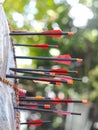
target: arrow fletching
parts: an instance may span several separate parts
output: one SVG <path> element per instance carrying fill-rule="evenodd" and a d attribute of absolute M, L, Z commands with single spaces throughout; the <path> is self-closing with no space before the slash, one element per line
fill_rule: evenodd
<path fill-rule="evenodd" d="M 29 126 L 33 126 L 31 125 L 38 126 L 43 126 L 41 125 L 51 123 L 51 121 L 47 121 L 37 120 L 29 120 L 29 121 L 21 123 L 19 124 L 23 125 L 27 124 Z"/>
<path fill-rule="evenodd" d="M 75 34 L 72 32 L 63 32 L 60 30 L 48 30 L 50 31 L 45 31 L 41 33 L 48 36 L 54 36 L 55 38 L 59 38 L 63 35 L 66 35 L 71 36 Z"/>
<path fill-rule="evenodd" d="M 71 64 L 71 61 L 82 62 L 83 60 L 84 59 L 76 58 L 72 58 L 69 54 L 66 54 L 58 56 L 54 57 L 56 58 L 60 58 L 61 59 L 65 58 L 67 60 L 63 61 L 65 60 L 60 61 L 62 60 L 55 60 L 52 62 L 57 62 L 57 63 L 69 65 Z"/>
<path fill-rule="evenodd" d="M 56 76 L 56 79 L 68 80 L 72 80 L 81 81 L 83 80 L 81 78 L 77 78 L 69 76 L 59 75 L 61 76 Z"/>
<path fill-rule="evenodd" d="M 67 70 L 60 68 L 53 68 L 55 69 L 51 69 L 50 72 L 57 74 L 65 74 L 70 73 L 74 73 L 78 74 L 78 71 L 75 71 Z"/>
<path fill-rule="evenodd" d="M 27 92 L 27 90 L 18 88 L 18 93 L 20 97 L 25 97 L 25 96 Z"/>

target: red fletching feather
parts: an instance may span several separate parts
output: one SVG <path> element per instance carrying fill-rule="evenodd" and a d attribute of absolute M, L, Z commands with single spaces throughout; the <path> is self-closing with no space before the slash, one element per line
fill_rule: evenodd
<path fill-rule="evenodd" d="M 62 34 L 62 31 L 60 30 L 48 30 L 50 31 L 45 31 L 41 33 L 48 36 L 54 36 L 56 38 L 60 38 Z"/>
<path fill-rule="evenodd" d="M 52 62 L 56 62 L 62 64 L 70 65 L 71 63 L 71 61 L 61 61 L 55 60 Z M 71 56 L 69 54 L 65 54 L 63 55 L 57 56 L 54 58 L 69 58 L 70 60 Z"/>
<path fill-rule="evenodd" d="M 73 79 L 69 76 L 65 77 L 67 76 L 56 76 L 55 79 L 62 80 L 68 81 L 67 82 L 67 84 L 73 84 Z"/>
<path fill-rule="evenodd" d="M 70 112 L 58 111 L 54 111 L 54 113 L 61 115 L 70 115 L 72 113 Z"/>
<path fill-rule="evenodd" d="M 41 126 L 42 124 L 42 120 L 30 120 L 27 122 L 28 126 L 36 125 L 34 126 Z"/>
<path fill-rule="evenodd" d="M 31 105 L 33 106 L 28 106 L 30 105 L 24 107 L 29 108 L 38 108 L 37 104 L 36 106 Z"/>
<path fill-rule="evenodd" d="M 56 98 L 52 98 L 50 99 L 56 101 L 52 103 L 55 104 L 59 104 L 64 102 L 68 103 L 72 103 L 75 102 L 71 99 L 64 99 Z"/>
<path fill-rule="evenodd" d="M 48 48 L 48 44 L 36 44 L 32 46 L 40 48 L 44 49 Z"/>
<path fill-rule="evenodd" d="M 46 49 L 50 46 L 47 44 L 34 44 L 33 46 L 39 48 Z M 58 45 L 56 45 L 55 48 L 58 48 Z"/>
<path fill-rule="evenodd" d="M 66 70 L 59 68 L 54 68 L 56 69 L 51 69 L 51 72 L 54 72 L 56 74 L 64 74 L 68 73 L 68 70 Z"/>
<path fill-rule="evenodd" d="M 22 89 L 18 88 L 18 93 L 20 97 L 25 97 L 27 91 L 24 89 Z"/>
<path fill-rule="evenodd" d="M 58 76 L 55 77 L 65 80 L 72 79 L 72 77 L 71 76 L 67 76 L 62 75 Z"/>

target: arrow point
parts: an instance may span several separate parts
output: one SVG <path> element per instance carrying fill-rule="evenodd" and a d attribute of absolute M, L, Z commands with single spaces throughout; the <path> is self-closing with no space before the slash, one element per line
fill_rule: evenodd
<path fill-rule="evenodd" d="M 89 102 L 86 100 L 82 100 L 82 101 L 83 104 L 87 104 Z"/>
<path fill-rule="evenodd" d="M 67 84 L 71 84 L 69 85 L 73 84 L 73 80 L 67 80 Z"/>
<path fill-rule="evenodd" d="M 68 33 L 69 36 L 73 36 L 74 34 L 74 32 L 68 32 Z"/>
<path fill-rule="evenodd" d="M 83 60 L 84 59 L 78 58 L 77 57 L 77 62 L 82 62 Z"/>

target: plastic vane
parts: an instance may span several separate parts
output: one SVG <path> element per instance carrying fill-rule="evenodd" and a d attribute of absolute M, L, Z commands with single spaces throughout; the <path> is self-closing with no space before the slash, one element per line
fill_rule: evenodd
<path fill-rule="evenodd" d="M 20 123 L 21 125 L 25 125 L 32 126 L 32 125 L 37 126 L 42 126 L 44 124 L 50 124 L 52 122 L 50 121 L 43 121 L 39 119 L 40 120 L 28 120 L 30 121 Z"/>
<path fill-rule="evenodd" d="M 21 103 L 20 102 L 19 106 L 24 106 L 28 108 L 39 108 L 50 109 L 51 107 L 51 105 L 49 104 L 42 104 L 34 103 L 36 104 L 32 103 L 33 104 L 29 103 L 23 103 L 25 104 Z"/>

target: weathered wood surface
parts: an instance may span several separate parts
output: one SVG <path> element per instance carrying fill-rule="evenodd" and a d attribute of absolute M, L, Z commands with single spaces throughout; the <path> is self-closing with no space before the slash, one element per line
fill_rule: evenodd
<path fill-rule="evenodd" d="M 9 35 L 9 29 L 6 17 L 1 3 L 5 2 L 3 1 L 5 0 L 0 0 L 0 77 L 5 78 L 6 74 L 9 74 L 10 73 L 9 69 L 10 67 L 14 67 L 15 66 L 14 63 L 13 52 L 11 43 Z M 15 115 L 13 106 L 15 103 L 15 94 L 13 88 L 12 89 L 9 85 L 3 84 L 5 83 L 0 82 L 0 130 L 14 130 L 16 129 L 15 120 Z M 13 79 L 9 79 L 9 81 L 14 82 L 14 80 Z"/>

